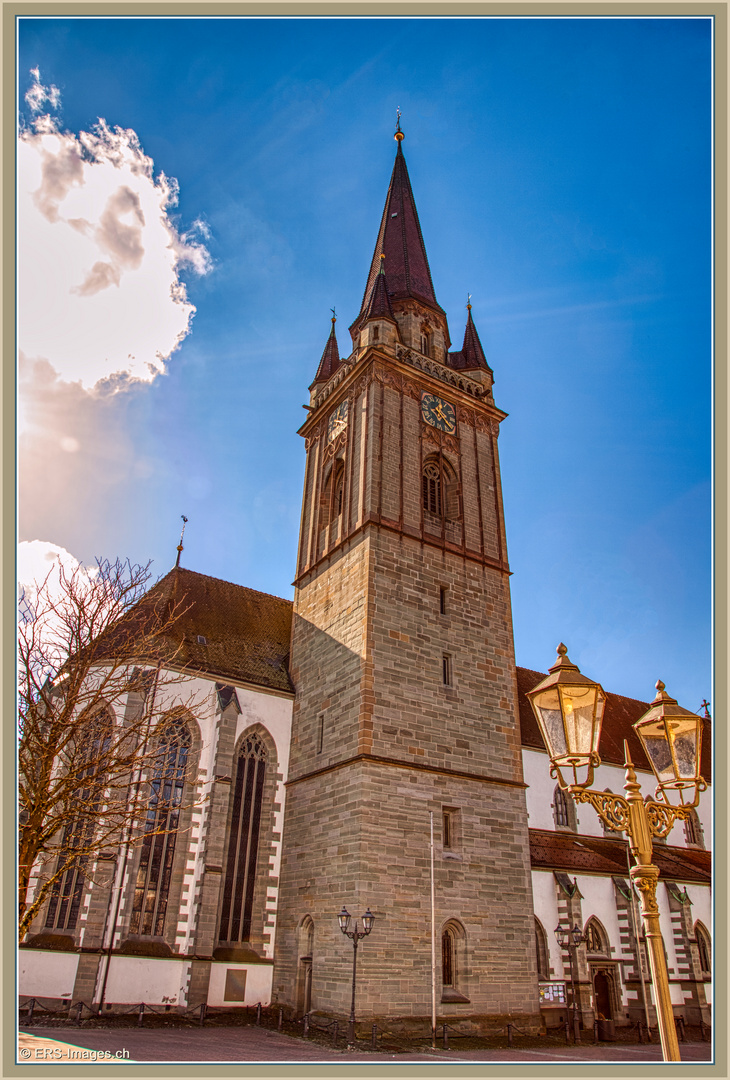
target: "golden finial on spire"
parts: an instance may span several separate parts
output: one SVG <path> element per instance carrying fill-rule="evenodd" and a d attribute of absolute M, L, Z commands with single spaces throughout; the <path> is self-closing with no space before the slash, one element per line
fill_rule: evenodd
<path fill-rule="evenodd" d="M 380 257 L 380 274 L 384 274 L 384 270 L 385 254 L 381 252 Z"/>
<path fill-rule="evenodd" d="M 398 106 L 396 111 L 397 117 L 396 129 L 394 137 L 398 142 L 402 141 L 404 137 L 404 133 L 401 131 L 400 124 L 401 111 Z"/>
<path fill-rule="evenodd" d="M 334 307 L 330 309 L 332 312 L 332 320 L 333 326 L 336 321 L 336 314 L 335 307 Z"/>
<path fill-rule="evenodd" d="M 467 295 L 467 302 L 466 306 L 469 311 L 470 311 L 472 307 L 471 302 L 471 295 L 469 292 Z"/>

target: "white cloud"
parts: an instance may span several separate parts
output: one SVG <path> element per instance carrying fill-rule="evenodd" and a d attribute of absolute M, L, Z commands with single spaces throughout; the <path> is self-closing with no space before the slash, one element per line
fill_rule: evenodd
<path fill-rule="evenodd" d="M 60 90 L 54 85 L 47 87 L 41 83 L 39 69 L 35 68 L 30 71 L 33 81 L 31 86 L 25 95 L 25 101 L 33 113 L 39 113 L 46 105 L 55 110 L 60 106 Z"/>
<path fill-rule="evenodd" d="M 21 132 L 18 149 L 19 345 L 27 357 L 47 359 L 63 381 L 80 383 L 86 390 L 122 374 L 121 386 L 131 380 L 152 381 L 188 333 L 194 311 L 178 272 L 184 264 L 203 275 L 212 265 L 207 249 L 195 236 L 207 238 L 204 223 L 196 222 L 188 233 L 179 233 L 168 214 L 177 201 L 177 183 L 162 173 L 155 175 L 153 159 L 144 154 L 134 130 L 110 129 L 102 119 L 91 132 L 61 133 L 52 117 L 36 116 L 32 129 Z M 43 88 L 36 68 L 29 104 L 34 111 L 58 98 L 56 87 Z"/>

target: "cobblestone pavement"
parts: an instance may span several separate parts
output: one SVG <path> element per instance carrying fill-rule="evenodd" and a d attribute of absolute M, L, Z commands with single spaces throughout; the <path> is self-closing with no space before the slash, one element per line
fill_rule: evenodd
<path fill-rule="evenodd" d="M 44 1061 L 109 1062 L 299 1062 L 368 1062 L 375 1067 L 394 1062 L 426 1062 L 437 1063 L 473 1062 L 514 1063 L 518 1062 L 591 1063 L 603 1062 L 648 1063 L 662 1061 L 660 1045 L 610 1044 L 529 1048 L 464 1050 L 456 1049 L 393 1054 L 330 1048 L 260 1027 L 181 1029 L 168 1030 L 127 1028 L 123 1029 L 43 1028 L 36 1032 L 19 1032 L 18 1061 L 36 1063 Z M 710 1043 L 684 1043 L 679 1045 L 682 1062 L 711 1061 Z"/>

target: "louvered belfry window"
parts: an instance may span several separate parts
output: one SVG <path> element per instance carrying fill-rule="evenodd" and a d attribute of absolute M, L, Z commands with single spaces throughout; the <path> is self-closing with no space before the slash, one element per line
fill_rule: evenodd
<path fill-rule="evenodd" d="M 160 738 L 152 772 L 151 793 L 144 828 L 144 836 L 133 902 L 130 932 L 134 934 L 162 936 L 169 896 L 177 833 L 191 742 L 190 732 L 184 721 L 179 718 L 168 724 Z"/>
<path fill-rule="evenodd" d="M 438 516 L 442 515 L 442 501 L 440 469 L 437 463 L 431 461 L 426 463 L 423 470 L 422 485 L 423 505 L 424 509 Z"/>
<path fill-rule="evenodd" d="M 53 929 L 75 930 L 85 883 L 85 869 L 102 799 L 105 770 L 104 766 L 111 740 L 112 713 L 105 709 L 95 715 L 82 729 L 85 747 L 80 759 L 79 775 L 85 783 L 73 793 L 78 812 L 64 828 L 63 847 L 57 866 L 61 867 L 76 852 L 74 860 L 54 882 L 46 918 L 46 926 Z"/>
<path fill-rule="evenodd" d="M 244 740 L 238 760 L 233 799 L 233 809 L 227 858 L 221 918 L 220 941 L 243 942 L 250 940 L 258 848 L 266 763 L 266 750 L 259 736 L 253 733 Z"/>

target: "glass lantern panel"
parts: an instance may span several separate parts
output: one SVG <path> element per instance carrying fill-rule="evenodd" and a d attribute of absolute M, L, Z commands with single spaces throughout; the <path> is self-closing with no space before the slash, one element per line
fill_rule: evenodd
<path fill-rule="evenodd" d="M 695 731 L 689 731 L 678 735 L 673 738 L 674 748 L 679 775 L 678 779 L 694 779 L 697 771 L 697 745 Z"/>
<path fill-rule="evenodd" d="M 548 753 L 551 758 L 560 757 L 566 754 L 567 749 L 557 688 L 552 687 L 533 698 Z"/>
<path fill-rule="evenodd" d="M 594 748 L 594 723 L 596 691 L 592 686 L 568 686 L 561 687 L 565 719 L 565 728 L 569 754 L 587 758 Z"/>
<path fill-rule="evenodd" d="M 659 782 L 664 783 L 671 782 L 674 778 L 674 769 L 670 747 L 663 722 L 659 721 L 636 729 L 643 744 L 651 765 Z"/>

